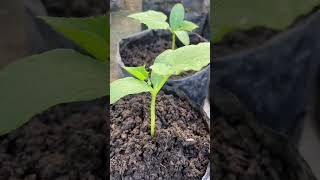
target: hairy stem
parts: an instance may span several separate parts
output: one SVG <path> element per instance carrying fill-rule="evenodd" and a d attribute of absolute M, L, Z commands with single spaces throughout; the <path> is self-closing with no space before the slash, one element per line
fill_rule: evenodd
<path fill-rule="evenodd" d="M 176 45 L 175 40 L 176 42 L 176 36 L 174 32 L 172 32 L 172 50 L 175 50 L 176 49 Z"/>
<path fill-rule="evenodd" d="M 151 99 L 152 97 L 151 102 L 151 108 L 150 106 L 151 110 L 151 131 L 150 129 L 151 133 L 151 137 L 154 137 L 155 129 L 155 120 L 156 116 L 155 113 L 155 108 L 156 98 L 157 94 L 155 93 L 151 93 Z"/>

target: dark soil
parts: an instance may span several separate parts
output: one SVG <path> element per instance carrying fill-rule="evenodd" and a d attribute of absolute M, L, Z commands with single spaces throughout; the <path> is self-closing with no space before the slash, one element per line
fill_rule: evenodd
<path fill-rule="evenodd" d="M 149 112 L 150 96 L 147 94 L 138 94 L 140 95 L 129 96 L 119 101 L 110 107 L 111 127 L 110 156 L 110 175 L 114 180 L 123 179 L 178 179 L 199 180 L 204 175 L 209 162 L 209 138 L 208 127 L 200 113 L 192 108 L 188 101 L 179 99 L 172 95 L 159 94 L 157 98 L 156 115 L 157 113 L 155 137 L 153 140 L 150 135 L 150 117 Z"/>
<path fill-rule="evenodd" d="M 36 116 L 26 124 L 8 135 L 0 137 L 0 180 L 51 180 L 55 179 L 64 180 L 100 180 L 105 179 L 106 169 L 106 161 L 105 154 L 106 146 L 105 135 L 106 131 L 105 120 L 105 109 L 108 102 L 108 98 L 102 98 L 98 100 L 87 102 L 70 103 L 66 104 L 58 105 Z"/>
<path fill-rule="evenodd" d="M 153 64 L 156 57 L 163 52 L 168 49 L 171 49 L 171 41 L 158 37 L 154 37 L 156 38 L 149 39 L 148 42 L 134 43 L 129 44 L 127 48 L 125 48 L 121 49 L 120 54 L 123 62 L 125 66 L 140 66 L 145 64 L 148 69 L 152 64 Z"/>
<path fill-rule="evenodd" d="M 228 34 L 219 42 L 214 44 L 213 49 L 213 55 L 216 60 L 219 60 L 219 58 L 236 53 L 246 50 L 252 49 L 257 47 L 269 40 L 277 34 L 280 32 L 268 28 L 262 27 L 257 27 L 249 30 L 237 31 L 232 32 Z"/>
<path fill-rule="evenodd" d="M 102 15 L 106 13 L 109 9 L 109 3 L 105 0 L 42 0 L 42 1 L 44 5 L 47 10 L 49 16 L 66 17 L 82 17 L 93 16 Z"/>
<path fill-rule="evenodd" d="M 135 43 L 131 43 L 125 48 L 120 49 L 121 60 L 122 60 L 125 66 L 133 67 L 138 66 L 146 65 L 147 69 L 153 64 L 157 56 L 166 50 L 172 48 L 172 41 L 161 37 L 155 37 L 151 39 L 151 38 L 146 41 L 136 41 Z M 193 71 L 189 71 L 191 72 L 186 72 L 178 76 L 172 78 L 176 79 L 180 79 L 179 78 L 188 76 L 194 73 Z M 193 40 L 191 44 L 197 44 L 202 41 L 198 38 Z M 177 42 L 177 47 L 181 47 L 183 45 L 179 42 Z"/>
<path fill-rule="evenodd" d="M 214 149 L 213 158 L 213 163 L 214 179 L 217 180 L 295 180 L 299 179 L 298 176 L 299 170 L 294 167 L 293 162 L 290 162 L 283 159 L 284 155 L 275 154 L 274 151 L 282 151 L 277 149 L 281 147 L 267 147 L 263 143 L 262 136 L 257 134 L 255 130 L 241 119 L 241 116 L 227 116 L 219 115 L 213 122 L 212 137 L 214 137 L 212 148 Z M 271 142 L 273 140 L 269 137 Z M 287 151 L 282 153 L 288 153 Z"/>

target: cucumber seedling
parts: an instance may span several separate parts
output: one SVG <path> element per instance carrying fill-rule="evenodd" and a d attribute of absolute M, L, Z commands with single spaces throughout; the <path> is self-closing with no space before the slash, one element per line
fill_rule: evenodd
<path fill-rule="evenodd" d="M 169 23 L 166 22 L 167 18 L 167 17 L 164 13 L 152 10 L 150 10 L 143 12 L 132 14 L 127 17 L 129 17 L 138 20 L 142 23 L 146 25 L 149 29 L 163 29 L 168 30 L 171 32 L 172 36 L 172 49 L 174 50 L 176 47 L 175 40 L 176 42 L 176 35 L 180 41 L 185 45 L 189 45 L 190 41 L 188 33 L 199 27 L 197 25 L 190 21 L 184 20 L 185 11 L 183 5 L 179 3 L 175 5 L 174 6 L 170 12 Z"/>
<path fill-rule="evenodd" d="M 133 67 L 122 67 L 134 76 L 132 77 L 128 77 L 117 80 L 112 82 L 110 88 L 110 104 L 113 104 L 123 97 L 132 94 L 136 94 L 144 92 L 150 92 L 151 96 L 151 104 L 150 108 L 151 126 L 150 132 L 152 137 L 154 137 L 155 129 L 155 120 L 156 116 L 155 112 L 156 100 L 157 95 L 171 75 L 178 75 L 186 71 L 199 71 L 210 63 L 210 42 L 205 42 L 194 45 L 190 45 L 179 48 L 174 50 L 170 49 L 165 51 L 158 56 L 156 58 L 153 65 L 150 67 L 151 71 L 151 75 L 146 69 L 145 66 Z"/>

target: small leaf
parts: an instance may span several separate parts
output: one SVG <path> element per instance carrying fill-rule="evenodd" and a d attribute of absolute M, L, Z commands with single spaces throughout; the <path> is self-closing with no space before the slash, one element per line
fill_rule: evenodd
<path fill-rule="evenodd" d="M 109 58 L 109 31 L 108 24 L 109 18 L 106 16 L 101 16 L 99 17 L 75 18 L 46 17 L 39 17 L 49 24 L 52 28 L 61 33 L 81 47 L 88 51 L 91 55 L 100 60 L 106 62 Z"/>
<path fill-rule="evenodd" d="M 128 78 L 119 79 L 115 81 L 112 82 L 110 86 L 110 104 L 112 104 L 116 102 L 123 97 L 128 95 L 131 94 L 135 94 L 143 92 L 150 92 L 154 90 L 148 85 L 148 84 L 143 81 L 136 79 L 132 77 L 126 77 Z"/>
<path fill-rule="evenodd" d="M 175 50 L 167 50 L 160 54 L 156 59 L 154 63 L 151 67 L 152 70 L 156 73 L 163 76 L 179 75 L 181 72 L 190 71 L 188 70 L 198 71 L 209 64 L 210 62 L 210 43 L 206 42 L 202 43 L 197 44 L 199 45 L 191 45 L 182 47 Z"/>
<path fill-rule="evenodd" d="M 192 22 L 185 20 L 180 24 L 179 30 L 181 30 L 190 31 L 190 32 L 199 27 L 197 26 L 199 25 L 197 25 Z"/>
<path fill-rule="evenodd" d="M 129 17 L 137 20 L 146 25 L 147 25 L 148 29 L 167 29 L 169 28 L 169 24 L 166 22 L 167 18 L 167 17 L 164 13 L 156 11 L 150 10 L 149 11 L 132 14 L 127 17 Z"/>
<path fill-rule="evenodd" d="M 108 86 L 109 76 L 107 65 L 110 63 L 101 63 L 88 56 L 83 55 L 73 50 L 57 49 L 37 55 L 27 57 L 9 65 L 0 71 L 0 136 L 18 128 L 28 121 L 36 115 L 53 106 L 58 104 L 79 101 L 86 101 L 96 99 L 107 95 L 109 90 Z"/>
<path fill-rule="evenodd" d="M 151 73 L 151 80 L 153 87 L 153 89 L 158 90 L 159 90 L 163 87 L 161 86 L 160 88 L 161 83 L 165 78 L 165 77 L 158 74 L 153 71 Z"/>
<path fill-rule="evenodd" d="M 175 33 L 181 42 L 185 45 L 189 45 L 190 43 L 190 41 L 188 33 L 185 31 L 176 31 L 173 33 Z"/>
<path fill-rule="evenodd" d="M 147 70 L 145 69 L 145 65 L 141 66 L 135 67 L 123 67 L 123 68 L 135 77 L 138 78 L 138 79 L 143 81 L 148 78 L 148 74 L 149 74 Z"/>
<path fill-rule="evenodd" d="M 177 30 L 182 22 L 183 22 L 184 18 L 184 8 L 182 4 L 180 3 L 176 4 L 172 9 L 170 15 L 170 26 L 172 30 L 173 31 Z"/>

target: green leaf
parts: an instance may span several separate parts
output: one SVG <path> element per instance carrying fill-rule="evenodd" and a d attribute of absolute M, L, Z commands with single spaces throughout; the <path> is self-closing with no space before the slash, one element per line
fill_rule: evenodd
<path fill-rule="evenodd" d="M 99 17 L 75 18 L 69 18 L 47 17 L 39 17 L 42 19 L 58 32 L 62 33 L 65 36 L 74 42 L 78 45 L 86 50 L 93 56 L 98 59 L 102 61 L 107 61 L 109 58 L 109 31 L 108 24 L 109 18 L 106 16 L 101 16 Z"/>
<path fill-rule="evenodd" d="M 312 11 L 313 8 L 320 4 L 320 0 L 270 0 L 266 1 L 248 0 L 231 0 L 225 1 L 221 0 L 217 0 L 213 2 L 211 10 L 214 13 L 211 13 L 211 19 L 212 21 L 211 26 L 213 37 L 213 42 L 219 41 L 228 33 L 237 30 L 247 30 L 256 27 L 262 26 L 277 30 L 284 30 L 290 26 L 294 22 L 297 17 L 305 15 Z"/>
<path fill-rule="evenodd" d="M 72 50 L 57 49 L 41 54 L 28 57 L 9 65 L 0 72 L 0 135 L 5 134 L 21 126 L 28 121 L 34 116 L 55 105 L 63 103 L 78 101 L 84 101 L 91 100 L 108 95 L 108 86 L 109 74 L 107 70 L 107 63 L 102 63 L 91 58 L 83 55 Z"/>
<path fill-rule="evenodd" d="M 154 89 L 158 90 L 162 88 L 161 83 L 165 78 L 164 76 L 159 75 L 153 71 L 151 73 L 151 80 L 153 88 Z"/>
<path fill-rule="evenodd" d="M 167 18 L 167 17 L 164 13 L 156 11 L 150 10 L 149 11 L 132 14 L 127 17 L 129 17 L 137 20 L 146 25 L 147 25 L 148 29 L 167 29 L 169 28 L 169 24 L 166 22 Z"/>
<path fill-rule="evenodd" d="M 156 73 L 163 76 L 179 75 L 182 72 L 193 70 L 194 71 L 198 71 L 209 64 L 210 62 L 210 43 L 206 42 L 202 43 L 197 44 L 199 45 L 191 45 L 182 47 L 175 50 L 167 50 L 160 54 L 156 59 L 154 63 L 151 67 L 152 70 Z"/>
<path fill-rule="evenodd" d="M 179 30 L 190 31 L 190 32 L 199 27 L 197 26 L 199 25 L 197 25 L 192 22 L 185 20 L 180 24 Z"/>
<path fill-rule="evenodd" d="M 148 74 L 149 74 L 145 68 L 145 65 L 141 66 L 135 67 L 123 67 L 123 68 L 135 77 L 138 78 L 138 79 L 143 81 L 148 78 Z"/>
<path fill-rule="evenodd" d="M 170 16 L 170 26 L 172 30 L 173 31 L 177 30 L 182 22 L 183 22 L 184 18 L 184 8 L 182 4 L 180 3 L 179 3 L 175 5 L 174 6 L 171 11 Z"/>
<path fill-rule="evenodd" d="M 175 33 L 181 42 L 185 45 L 189 45 L 190 43 L 190 41 L 188 33 L 185 31 L 176 31 L 173 33 Z"/>
<path fill-rule="evenodd" d="M 143 92 L 149 92 L 153 91 L 153 90 L 148 84 L 143 81 L 136 79 L 132 77 L 129 77 L 120 79 L 117 80 L 112 82 L 110 88 L 110 104 L 112 104 L 116 102 L 123 97 L 128 95 L 131 94 L 135 94 Z"/>

